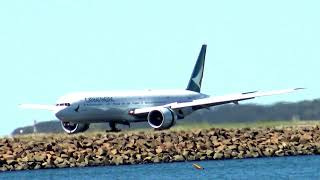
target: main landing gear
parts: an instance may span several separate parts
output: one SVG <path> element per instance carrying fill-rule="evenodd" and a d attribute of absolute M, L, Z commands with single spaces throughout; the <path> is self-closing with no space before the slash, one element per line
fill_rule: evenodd
<path fill-rule="evenodd" d="M 109 122 L 110 130 L 108 131 L 107 129 L 107 132 L 120 132 L 121 130 L 116 128 L 116 123 L 114 122 Z"/>
<path fill-rule="evenodd" d="M 119 124 L 128 125 L 130 129 L 130 123 L 128 122 L 123 122 L 119 123 L 113 122 L 109 122 L 110 130 L 106 130 L 106 132 L 119 132 L 122 130 L 117 128 L 116 129 L 116 124 Z"/>

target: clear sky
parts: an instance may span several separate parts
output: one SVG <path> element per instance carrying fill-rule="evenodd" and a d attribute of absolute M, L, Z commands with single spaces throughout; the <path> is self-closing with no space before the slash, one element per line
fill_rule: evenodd
<path fill-rule="evenodd" d="M 1 109 L 2 113 L 0 135 L 10 134 L 14 128 L 33 124 L 33 120 L 42 121 L 56 119 L 50 112 L 34 110 L 21 110 L 16 106 L 21 103 L 31 103 L 54 104 L 58 97 L 74 91 L 126 90 L 135 89 L 180 89 L 186 86 L 200 48 L 203 43 L 208 43 L 205 72 L 203 81 L 202 92 L 211 95 L 220 95 L 244 91 L 281 89 L 295 87 L 305 87 L 309 89 L 293 94 L 259 98 L 245 102 L 268 104 L 280 101 L 293 101 L 308 100 L 320 97 L 320 86 L 318 81 L 320 62 L 320 1 L 271 0 L 267 1 L 246 0 L 240 1 L 178 1 L 164 0 L 155 2 L 147 0 L 143 1 L 65 0 L 46 1 L 38 0 L 11 0 L 0 2 L 0 17 Z"/>

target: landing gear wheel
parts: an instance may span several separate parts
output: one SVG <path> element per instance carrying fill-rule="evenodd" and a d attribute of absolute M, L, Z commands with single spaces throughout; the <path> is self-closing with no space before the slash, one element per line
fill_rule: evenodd
<path fill-rule="evenodd" d="M 129 122 L 123 122 L 123 125 L 126 125 L 130 128 L 131 127 Z"/>
<path fill-rule="evenodd" d="M 109 122 L 109 127 L 110 125 L 111 130 L 108 131 L 108 130 L 105 132 L 120 132 L 121 130 L 116 128 L 116 123 L 114 122 Z"/>

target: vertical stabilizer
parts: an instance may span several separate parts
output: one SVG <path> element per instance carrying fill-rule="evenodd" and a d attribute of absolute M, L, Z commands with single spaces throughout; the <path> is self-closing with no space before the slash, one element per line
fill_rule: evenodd
<path fill-rule="evenodd" d="M 205 43 L 202 47 L 195 65 L 190 79 L 186 90 L 194 91 L 195 92 L 200 92 L 201 88 L 201 84 L 203 76 L 204 67 L 205 61 L 206 49 L 207 45 Z"/>

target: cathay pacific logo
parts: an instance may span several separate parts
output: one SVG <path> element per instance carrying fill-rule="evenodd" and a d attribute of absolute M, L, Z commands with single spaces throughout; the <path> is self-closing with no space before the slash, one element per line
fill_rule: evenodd
<path fill-rule="evenodd" d="M 203 69 L 203 65 L 201 65 L 201 68 L 198 72 L 196 76 L 192 78 L 192 80 L 200 89 L 201 85 L 200 83 L 201 83 Z"/>
<path fill-rule="evenodd" d="M 80 105 L 78 105 L 74 110 L 75 112 L 79 112 Z"/>

